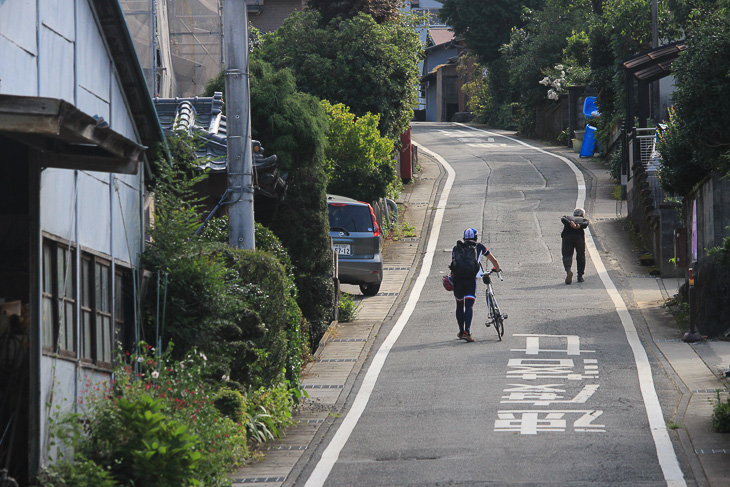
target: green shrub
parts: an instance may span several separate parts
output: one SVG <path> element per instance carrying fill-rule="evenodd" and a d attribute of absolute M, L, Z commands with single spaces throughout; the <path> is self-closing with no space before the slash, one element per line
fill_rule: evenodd
<path fill-rule="evenodd" d="M 281 436 L 283 429 L 293 423 L 291 413 L 294 403 L 290 390 L 284 382 L 270 389 L 262 388 L 254 391 L 250 391 L 246 399 L 247 409 L 244 421 L 248 436 L 252 442 L 262 443 Z"/>
<path fill-rule="evenodd" d="M 224 416 L 234 421 L 240 420 L 246 412 L 246 398 L 240 391 L 226 387 L 222 387 L 217 393 L 214 402 L 216 409 Z"/>
<path fill-rule="evenodd" d="M 189 177 L 186 168 L 177 162 L 161 158 L 156 164 L 158 176 L 155 181 L 156 215 L 155 227 L 150 230 L 153 240 L 143 255 L 144 265 L 155 277 L 151 284 L 157 288 L 146 294 L 144 309 L 146 339 L 159 345 L 171 341 L 175 342 L 174 358 L 181 359 L 195 347 L 212 357 L 208 369 L 212 377 L 230 376 L 233 381 L 254 388 L 277 383 L 282 370 L 287 369 L 287 378 L 294 387 L 298 386 L 302 364 L 309 353 L 308 327 L 297 304 L 298 293 L 294 281 L 294 267 L 288 254 L 276 236 L 260 224 L 256 225 L 257 251 L 234 249 L 227 246 L 228 224 L 227 218 L 212 219 L 201 238 L 191 238 L 203 216 L 192 194 L 192 185 L 199 179 Z"/>
<path fill-rule="evenodd" d="M 721 399 L 720 390 L 716 390 L 716 394 L 717 402 L 714 407 L 712 419 L 712 426 L 714 431 L 721 433 L 726 433 L 730 432 L 730 396 L 728 396 L 724 402 Z"/>
<path fill-rule="evenodd" d="M 380 136 L 378 129 L 379 116 L 368 113 L 358 118 L 342 103 L 333 105 L 324 99 L 322 104 L 329 116 L 328 144 L 326 152 L 326 163 L 329 182 L 327 188 L 328 193 L 343 195 L 358 200 L 372 202 L 386 196 L 389 184 L 396 178 L 396 174 L 392 154 L 394 145 L 392 140 Z"/>
<path fill-rule="evenodd" d="M 119 398 L 115 403 L 119 413 L 120 433 L 110 445 L 113 445 L 112 456 L 115 461 L 111 466 L 116 473 L 116 477 L 124 484 L 133 483 L 138 486 L 177 487 L 184 485 L 200 485 L 200 481 L 195 478 L 195 470 L 202 457 L 198 450 L 199 441 L 197 436 L 188 432 L 188 426 L 168 417 L 162 413 L 164 406 L 161 399 L 144 394 L 130 400 L 124 397 Z"/>
<path fill-rule="evenodd" d="M 36 483 L 42 487 L 116 487 L 119 485 L 112 475 L 110 471 L 90 460 L 85 458 L 81 455 L 76 455 L 73 461 L 62 460 L 43 469 L 39 474 Z"/>
<path fill-rule="evenodd" d="M 357 313 L 357 305 L 350 294 L 343 291 L 340 295 L 340 299 L 338 309 L 339 313 L 339 317 L 338 321 L 343 322 L 348 322 L 352 321 L 355 317 Z"/>
<path fill-rule="evenodd" d="M 82 392 L 83 413 L 54 421 L 54 437 L 73 447 L 79 460 L 68 467 L 77 472 L 89 468 L 82 463 L 87 459 L 109 472 L 119 485 L 152 486 L 195 485 L 218 486 L 230 484 L 225 474 L 250 456 L 244 424 L 221 414 L 213 402 L 218 396 L 216 382 L 208 380 L 210 372 L 206 355 L 195 351 L 179 361 L 172 360 L 169 350 L 160 357 L 150 345 L 142 345 L 140 354 L 127 357 L 115 369 L 113 383 L 93 384 L 87 381 Z M 289 421 L 290 415 L 275 409 L 277 423 Z M 83 425 L 83 431 L 79 431 L 78 425 Z"/>

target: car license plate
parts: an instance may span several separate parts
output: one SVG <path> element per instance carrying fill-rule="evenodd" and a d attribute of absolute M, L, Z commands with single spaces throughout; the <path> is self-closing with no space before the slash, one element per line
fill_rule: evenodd
<path fill-rule="evenodd" d="M 334 244 L 334 249 L 337 254 L 342 255 L 351 255 L 351 245 L 349 244 Z"/>

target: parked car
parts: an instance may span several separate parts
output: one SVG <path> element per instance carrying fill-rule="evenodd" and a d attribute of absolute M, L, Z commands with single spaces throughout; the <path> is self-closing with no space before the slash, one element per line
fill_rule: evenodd
<path fill-rule="evenodd" d="M 379 291 L 383 276 L 382 237 L 373 209 L 370 204 L 342 196 L 332 195 L 327 195 L 330 230 L 330 236 L 333 240 L 334 250 L 338 255 L 339 262 L 338 277 L 341 283 L 359 285 L 361 292 L 369 296 L 375 295 Z"/>

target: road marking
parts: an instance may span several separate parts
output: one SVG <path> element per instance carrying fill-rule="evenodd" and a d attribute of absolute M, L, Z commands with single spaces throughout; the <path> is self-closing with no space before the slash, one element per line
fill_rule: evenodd
<path fill-rule="evenodd" d="M 646 352 L 641 343 L 635 325 L 621 296 L 607 272 L 598 252 L 589 228 L 586 228 L 586 246 L 593 264 L 618 314 L 634 356 L 641 391 L 647 415 L 659 462 L 666 482 L 669 487 L 687 486 L 667 430 L 655 388 L 650 364 Z M 578 195 L 575 208 L 583 207 L 586 195 L 585 181 L 581 172 L 573 162 L 567 158 L 531 145 L 517 139 L 461 124 L 453 124 L 471 130 L 505 138 L 519 144 L 563 161 L 575 174 L 578 191 Z"/>
<path fill-rule="evenodd" d="M 455 178 L 455 171 L 442 157 L 417 143 L 412 142 L 418 149 L 436 159 L 447 172 L 447 179 L 435 211 L 432 229 L 423 259 L 423 264 L 401 315 L 375 355 L 349 411 L 342 422 L 307 481 L 304 487 L 312 487 L 324 485 L 341 452 L 360 418 L 368 402 L 388 354 L 414 311 L 431 270 L 432 264 L 448 198 Z"/>

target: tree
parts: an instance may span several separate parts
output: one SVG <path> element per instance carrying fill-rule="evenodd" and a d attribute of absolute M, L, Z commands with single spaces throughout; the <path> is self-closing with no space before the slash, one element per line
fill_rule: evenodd
<path fill-rule="evenodd" d="M 194 347 L 210 356 L 215 379 L 227 375 L 242 386 L 256 387 L 272 385 L 281 379 L 282 370 L 289 365 L 287 378 L 297 385 L 300 371 L 291 366 L 300 366 L 304 352 L 300 324 L 300 312 L 295 300 L 296 294 L 288 259 L 281 251 L 274 238 L 258 227 L 256 239 L 265 244 L 255 251 L 229 248 L 226 243 L 192 237 L 204 217 L 193 187 L 206 175 L 198 173 L 188 140 L 179 136 L 171 136 L 172 158 L 159 157 L 155 162 L 155 178 L 152 183 L 155 199 L 155 224 L 150 230 L 152 241 L 142 255 L 144 266 L 154 277 L 150 286 L 159 286 L 159 292 L 147 292 L 144 310 L 144 334 L 147 342 L 166 346 L 170 340 L 175 344 L 173 355 L 181 359 Z"/>
<path fill-rule="evenodd" d="M 297 91 L 293 72 L 287 68 L 277 69 L 262 59 L 252 56 L 249 63 L 250 83 L 250 106 L 252 122 L 252 137 L 260 141 L 268 153 L 277 154 L 280 171 L 288 173 L 287 198 L 262 212 L 257 205 L 255 218 L 259 221 L 263 218 L 288 251 L 295 269 L 295 281 L 299 291 L 297 301 L 304 316 L 311 325 L 311 344 L 316 345 L 328 326 L 334 307 L 334 290 L 332 280 L 332 256 L 329 243 L 326 196 L 327 177 L 325 170 L 324 150 L 326 145 L 327 115 L 316 97 Z M 224 90 L 223 72 L 207 88 L 209 93 Z"/>
<path fill-rule="evenodd" d="M 403 0 L 309 0 L 308 3 L 309 8 L 319 11 L 322 16 L 323 21 L 326 23 L 335 18 L 348 19 L 354 17 L 361 12 L 372 16 L 375 21 L 379 23 L 396 20 L 399 14 L 399 7 L 403 5 Z"/>
<path fill-rule="evenodd" d="M 574 72 L 580 71 L 580 66 L 566 64 L 572 60 L 571 55 L 581 55 L 580 49 L 576 47 L 577 41 L 568 42 L 577 36 L 574 29 L 590 10 L 587 1 L 574 1 L 570 5 L 554 0 L 548 2 L 542 10 L 525 11 L 523 17 L 524 27 L 512 29 L 510 42 L 502 48 L 502 53 L 509 68 L 509 81 L 511 89 L 520 105 L 522 116 L 519 122 L 519 128 L 522 133 L 530 134 L 534 132 L 535 107 L 546 99 L 548 92 L 543 82 L 547 79 L 552 81 L 551 89 L 556 99 L 559 92 L 565 91 Z"/>
<path fill-rule="evenodd" d="M 673 97 L 675 111 L 665 134 L 660 141 L 659 148 L 664 166 L 661 173 L 662 184 L 670 193 L 683 196 L 690 192 L 702 179 L 714 170 L 723 174 L 730 172 L 730 140 L 725 121 L 730 110 L 730 100 L 727 96 L 728 78 L 730 71 L 730 24 L 726 10 L 719 9 L 698 15 L 698 20 L 689 25 L 687 39 L 687 48 L 672 65 L 675 77 L 676 90 Z"/>
<path fill-rule="evenodd" d="M 386 196 L 388 188 L 395 178 L 392 155 L 393 142 L 387 138 L 381 137 L 377 129 L 379 116 L 368 113 L 361 117 L 356 117 L 343 104 L 332 105 L 326 101 L 321 102 L 329 116 L 328 147 L 326 153 L 327 170 L 329 178 L 328 192 L 363 201 L 371 202 Z"/>
<path fill-rule="evenodd" d="M 289 68 L 293 72 L 298 90 L 311 94 L 334 104 L 341 103 L 347 106 L 359 117 L 369 112 L 380 115 L 379 129 L 381 134 L 396 140 L 409 126 L 416 100 L 419 75 L 418 64 L 423 48 L 409 16 L 378 24 L 371 16 L 361 13 L 351 19 L 335 19 L 323 26 L 321 14 L 315 11 L 293 13 L 276 32 L 264 36 L 261 46 L 253 55 L 270 63 L 278 69 Z"/>
<path fill-rule="evenodd" d="M 495 0 L 491 1 L 457 0 L 443 0 L 443 5 L 439 13 L 442 20 L 448 25 L 452 27 L 457 36 L 462 37 L 469 48 L 479 56 L 480 61 L 487 63 L 494 61 L 500 57 L 499 49 L 509 41 L 512 28 L 522 26 L 521 15 L 523 7 L 535 8 L 541 6 L 542 0 Z"/>

